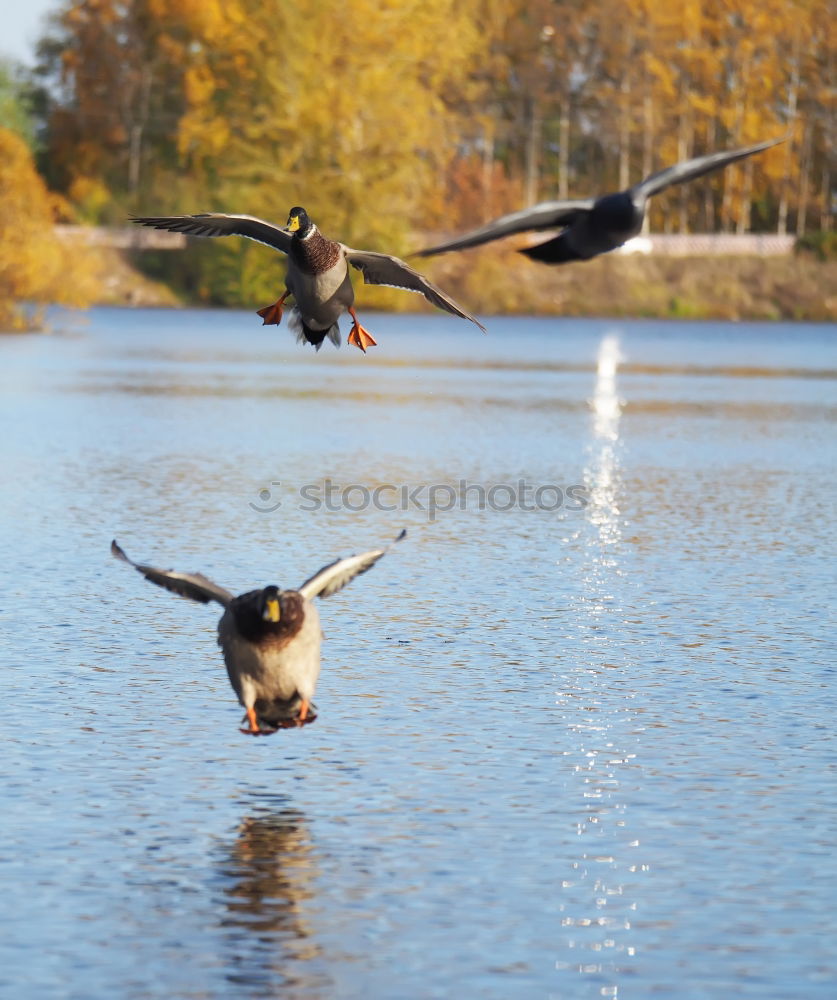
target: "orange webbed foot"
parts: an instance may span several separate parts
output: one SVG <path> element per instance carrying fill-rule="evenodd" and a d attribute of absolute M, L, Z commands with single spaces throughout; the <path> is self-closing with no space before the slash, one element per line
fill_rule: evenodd
<path fill-rule="evenodd" d="M 278 302 L 257 311 L 257 313 L 263 320 L 263 325 L 279 325 L 284 311 Z"/>
<path fill-rule="evenodd" d="M 255 711 L 252 707 L 245 709 L 247 718 L 250 724 L 249 728 L 239 728 L 242 734 L 255 736 L 262 735 L 256 715 Z"/>
<path fill-rule="evenodd" d="M 353 324 L 348 337 L 348 344 L 355 345 L 364 353 L 366 353 L 366 348 L 372 346 L 376 346 L 377 343 L 370 333 L 361 325 L 353 308 L 348 310 L 353 320 Z"/>
<path fill-rule="evenodd" d="M 297 727 L 301 727 L 305 725 L 309 710 L 310 704 L 307 699 L 301 699 L 301 703 L 296 722 Z"/>
<path fill-rule="evenodd" d="M 287 292 L 274 303 L 257 311 L 257 313 L 263 320 L 263 325 L 280 325 L 283 314 L 283 304 L 289 293 Z"/>

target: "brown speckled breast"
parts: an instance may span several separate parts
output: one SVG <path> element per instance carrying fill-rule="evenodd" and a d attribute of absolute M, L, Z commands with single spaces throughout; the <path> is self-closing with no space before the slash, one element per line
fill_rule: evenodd
<path fill-rule="evenodd" d="M 297 266 L 301 271 L 316 275 L 323 273 L 336 265 L 341 257 L 341 248 L 339 244 L 326 238 L 314 227 L 312 232 L 306 238 L 294 237 L 291 243 L 290 254 Z"/>

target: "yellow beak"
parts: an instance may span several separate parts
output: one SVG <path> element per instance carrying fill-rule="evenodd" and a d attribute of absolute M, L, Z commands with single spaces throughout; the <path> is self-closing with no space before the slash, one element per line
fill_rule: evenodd
<path fill-rule="evenodd" d="M 290 232 L 295 232 L 299 230 L 300 226 L 299 217 L 295 215 L 289 217 L 287 227 Z"/>
<path fill-rule="evenodd" d="M 279 600 L 275 599 L 269 599 L 266 603 L 266 619 L 274 623 L 279 622 L 280 618 L 280 609 Z"/>

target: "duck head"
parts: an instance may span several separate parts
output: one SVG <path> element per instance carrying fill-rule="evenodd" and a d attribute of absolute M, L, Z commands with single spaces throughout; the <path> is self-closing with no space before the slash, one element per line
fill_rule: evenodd
<path fill-rule="evenodd" d="M 262 590 L 262 602 L 261 616 L 263 621 L 275 623 L 279 622 L 281 618 L 281 612 L 280 593 L 278 587 L 270 585 Z"/>
<path fill-rule="evenodd" d="M 287 223 L 287 229 L 298 238 L 304 238 L 313 230 L 314 226 L 307 213 L 303 207 L 295 207 L 290 210 Z"/>

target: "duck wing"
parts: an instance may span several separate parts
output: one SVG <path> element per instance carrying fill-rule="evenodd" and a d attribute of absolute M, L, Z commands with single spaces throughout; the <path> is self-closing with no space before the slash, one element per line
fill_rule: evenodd
<path fill-rule="evenodd" d="M 365 282 L 370 284 L 387 285 L 420 293 L 434 306 L 454 315 L 471 321 L 485 332 L 485 327 L 473 316 L 464 310 L 451 298 L 428 279 L 415 270 L 402 260 L 394 256 L 344 247 L 345 256 L 351 265 L 362 272 Z"/>
<path fill-rule="evenodd" d="M 292 236 L 286 229 L 252 216 L 204 213 L 203 214 L 168 217 L 130 217 L 133 223 L 159 229 L 201 237 L 217 237 L 235 235 L 243 236 L 269 246 L 284 253 L 289 253 Z"/>
<path fill-rule="evenodd" d="M 684 161 L 654 173 L 632 188 L 631 193 L 639 196 L 643 199 L 659 193 L 670 186 L 690 181 L 713 171 L 720 169 L 785 141 L 787 137 L 771 140 L 732 150 L 721 151 Z"/>
<path fill-rule="evenodd" d="M 234 595 L 200 574 L 180 573 L 169 570 L 160 570 L 146 565 L 133 562 L 114 539 L 111 544 L 111 553 L 114 557 L 131 565 L 148 580 L 172 592 L 195 601 L 203 603 L 215 601 L 227 608 L 234 599 Z"/>
<path fill-rule="evenodd" d="M 479 245 L 514 234 L 534 230 L 550 229 L 571 225 L 581 214 L 593 210 L 594 198 L 585 200 L 544 202 L 520 211 L 504 215 L 462 236 L 419 252 L 419 256 L 428 256 L 453 250 L 459 250 Z"/>
<path fill-rule="evenodd" d="M 404 528 L 389 546 L 345 558 L 339 559 L 323 567 L 299 587 L 299 593 L 309 600 L 317 596 L 328 597 L 345 587 L 352 579 L 368 570 L 398 542 L 407 535 Z"/>

